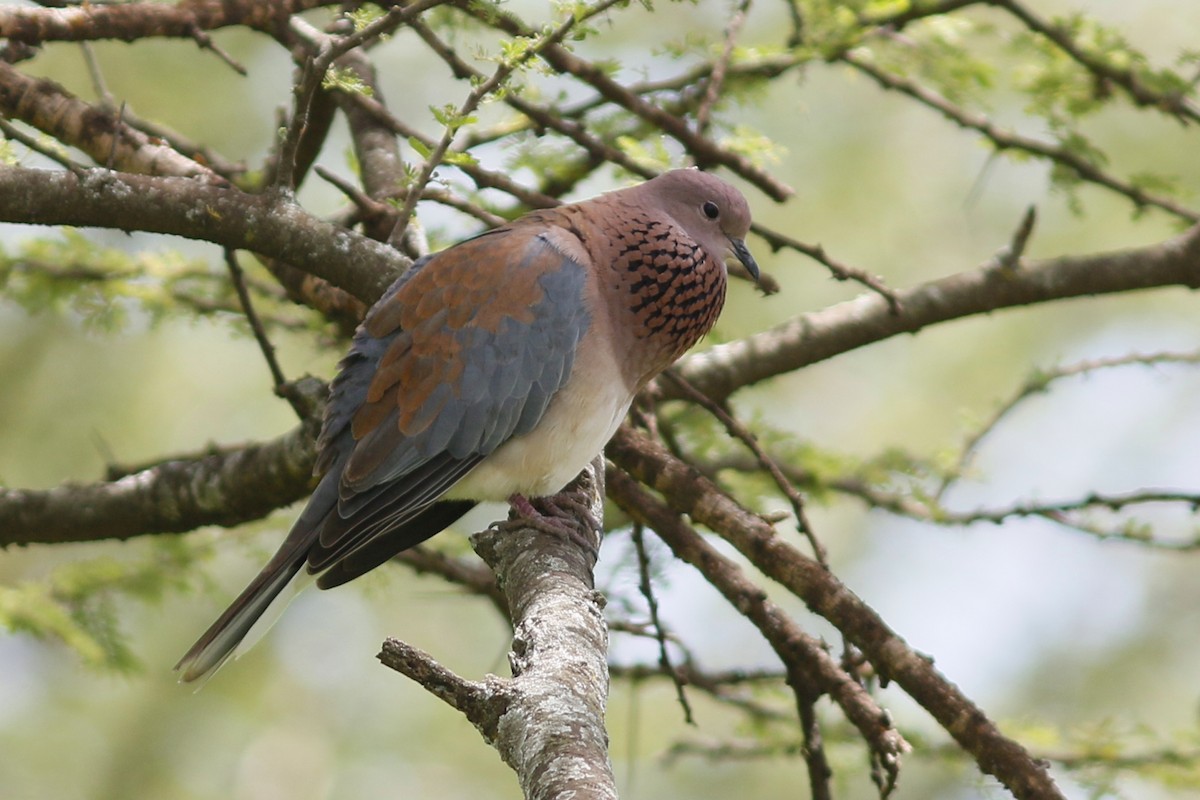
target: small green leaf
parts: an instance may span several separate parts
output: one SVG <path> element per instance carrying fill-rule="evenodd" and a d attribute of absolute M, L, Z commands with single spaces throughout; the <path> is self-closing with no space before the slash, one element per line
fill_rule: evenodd
<path fill-rule="evenodd" d="M 414 136 L 410 136 L 408 139 L 409 146 L 423 158 L 428 158 L 432 152 L 430 147 Z"/>
<path fill-rule="evenodd" d="M 322 88 L 328 91 L 337 91 L 369 97 L 373 96 L 373 89 L 361 79 L 357 73 L 350 69 L 335 66 L 330 68 L 326 73 L 322 81 Z"/>
<path fill-rule="evenodd" d="M 472 154 L 464 151 L 457 151 L 449 150 L 444 153 L 442 160 L 447 165 L 463 167 L 466 166 L 478 166 L 479 162 Z"/>

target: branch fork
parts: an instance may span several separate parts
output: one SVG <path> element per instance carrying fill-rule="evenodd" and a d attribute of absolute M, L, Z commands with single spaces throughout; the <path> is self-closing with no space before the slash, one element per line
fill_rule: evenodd
<path fill-rule="evenodd" d="M 594 552 L 573 538 L 532 528 L 500 530 L 488 529 L 472 537 L 472 545 L 497 574 L 515 627 L 510 655 L 511 679 L 489 676 L 476 683 L 459 677 L 416 648 L 390 638 L 379 655 L 381 662 L 413 679 L 466 716 L 516 772 L 526 799 L 568 797 L 604 800 L 617 797 L 608 751 L 604 717 L 609 684 L 607 661 L 608 635 L 603 613 L 604 597 L 594 589 L 592 570 Z M 597 458 L 568 491 L 586 492 L 593 517 L 600 519 L 603 501 L 603 462 Z"/>

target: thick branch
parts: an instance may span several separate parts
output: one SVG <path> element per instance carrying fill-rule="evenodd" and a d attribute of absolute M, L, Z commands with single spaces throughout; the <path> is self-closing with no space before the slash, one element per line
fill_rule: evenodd
<path fill-rule="evenodd" d="M 1200 225 L 1179 236 L 1148 247 L 1084 256 L 1069 256 L 1018 265 L 1016 269 L 989 267 L 954 275 L 894 293 L 903 313 L 895 314 L 889 300 L 877 294 L 867 294 L 831 307 L 793 318 L 769 330 L 687 357 L 678 366 L 684 378 L 699 390 L 718 401 L 749 385 L 902 333 L 914 333 L 930 325 L 995 310 L 1071 298 L 1170 286 L 1200 287 Z M 663 384 L 664 394 L 675 397 L 673 386 Z"/>
<path fill-rule="evenodd" d="M 211 170 L 125 123 L 118 113 L 94 107 L 80 100 L 54 81 L 31 77 L 0 61 L 0 117 L 23 121 L 62 142 L 86 152 L 97 164 L 110 164 L 114 168 L 128 172 L 202 178 L 219 180 Z"/>
<path fill-rule="evenodd" d="M 602 611 L 604 598 L 594 590 L 592 571 L 599 542 L 593 533 L 585 544 L 571 536 L 524 527 L 524 520 L 509 521 L 504 530 L 489 529 L 472 538 L 476 550 L 495 571 L 511 613 L 514 631 L 510 662 L 513 677 L 507 681 L 490 675 L 477 684 L 461 679 L 414 648 L 389 639 L 379 657 L 387 665 L 402 672 L 463 713 L 516 772 L 527 800 L 573 797 L 579 800 L 615 800 L 617 793 L 608 757 L 604 715 L 608 687 L 607 656 L 608 635 Z M 573 486 L 588 497 L 590 513 L 599 521 L 603 510 L 603 462 L 598 457 Z"/>
<path fill-rule="evenodd" d="M 608 636 L 603 616 L 604 597 L 594 590 L 592 570 L 596 553 L 565 536 L 524 529 L 481 532 L 473 541 L 477 551 L 496 571 L 512 612 L 514 635 L 510 661 L 513 677 L 508 686 L 506 713 L 498 719 L 495 744 L 502 758 L 516 771 L 527 800 L 572 797 L 581 800 L 606 800 L 617 797 L 608 751 L 604 717 L 609 682 L 607 667 Z M 584 489 L 589 493 L 592 516 L 599 521 L 603 512 L 603 462 L 598 458 L 584 473 Z"/>
<path fill-rule="evenodd" d="M 193 38 L 198 31 L 231 26 L 244 26 L 265 31 L 286 22 L 287 17 L 305 10 L 335 3 L 324 0 L 186 0 L 173 5 L 154 2 L 139 2 L 116 4 L 86 4 L 65 8 L 38 8 L 10 7 L 0 8 L 0 38 L 31 43 L 50 41 L 79 41 L 113 39 L 129 42 L 149 37 Z"/>
<path fill-rule="evenodd" d="M 212 242 L 227 248 L 247 250 L 288 262 L 330 282 L 371 303 L 409 263 L 398 251 L 353 232 L 321 221 L 279 194 L 255 195 L 181 178 L 164 178 L 121 174 L 99 169 L 72 172 L 19 168 L 0 168 L 0 220 L 14 223 L 87 226 L 169 234 Z"/>
<path fill-rule="evenodd" d="M 0 548 L 5 546 L 132 538 L 142 534 L 189 531 L 204 525 L 234 526 L 263 517 L 272 511 L 302 498 L 312 490 L 312 472 L 318 423 L 313 419 L 271 442 L 212 452 L 198 457 L 165 461 L 110 482 L 87 484 L 66 484 L 43 491 L 0 488 Z"/>
<path fill-rule="evenodd" d="M 359 105 L 351 101 L 345 92 L 336 92 L 332 95 L 346 117 L 349 124 L 355 155 L 360 165 L 361 179 L 367 195 L 378 202 L 397 196 L 404 189 L 404 164 L 397 135 Z M 350 70 L 383 107 L 382 94 L 379 90 L 375 67 L 362 47 L 348 52 L 336 62 L 339 67 Z M 386 242 L 394 224 L 393 217 L 379 220 L 366 220 L 365 229 L 371 238 Z"/>

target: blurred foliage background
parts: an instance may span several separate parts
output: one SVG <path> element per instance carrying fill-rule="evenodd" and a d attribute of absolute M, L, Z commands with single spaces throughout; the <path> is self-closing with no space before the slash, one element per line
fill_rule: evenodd
<path fill-rule="evenodd" d="M 175 682 L 170 666 L 276 546 L 295 508 L 252 526 L 114 543 L 10 549 L 0 554 L 0 616 L 18 629 L 0 638 L 0 798 L 191 798 L 520 797 L 513 776 L 464 719 L 372 659 L 385 635 L 406 639 L 468 677 L 506 670 L 507 628 L 486 603 L 397 567 L 333 592 L 304 594 L 260 646 L 195 693 Z M 843 500 L 809 509 L 839 576 L 1006 728 L 1039 753 L 1177 755 L 1117 781 L 1103 768 L 1056 773 L 1071 797 L 1195 797 L 1200 750 L 1196 554 L 1094 539 L 1040 519 L 950 529 L 916 524 Z M 1040 214 L 1028 255 L 1044 257 L 1150 244 L 1181 230 L 1177 220 L 1092 187 L 1056 187 L 1046 163 L 997 157 L 978 138 L 841 65 L 814 64 L 744 98 L 737 117 L 775 144 L 770 170 L 799 192 L 786 206 L 752 195 L 755 219 L 903 287 L 977 266 L 1008 242 L 1027 205 Z M 30 489 L 101 478 L 106 467 L 278 434 L 295 424 L 290 408 L 274 396 L 260 353 L 235 312 L 192 313 L 173 304 L 70 300 L 11 276 L 0 305 L 0 483 Z M 932 460 L 946 457 L 1035 371 L 1090 358 L 1195 347 L 1200 328 L 1196 297 L 1181 289 L 1058 303 L 955 322 L 847 354 L 738 396 L 739 408 L 831 457 L 860 460 L 894 448 Z M 984 444 L 970 477 L 947 501 L 964 509 L 1156 486 L 1195 489 L 1200 469 L 1200 375 L 1193 366 L 1119 368 L 1064 381 L 1021 405 Z M 245 80 L 188 41 L 94 44 L 110 92 L 132 107 L 252 165 L 270 148 L 293 73 L 286 53 L 259 37 L 218 30 L 213 38 L 251 70 Z M 709 747 L 779 734 L 730 726 L 733 713 L 696 696 L 698 728 L 685 725 L 669 684 L 615 682 L 609 710 L 613 762 L 626 798 L 798 797 L 806 784 L 799 759 L 716 757 Z M 1051 123 L 1031 110 L 1030 73 L 1047 67 L 1012 23 L 982 7 L 925 34 L 958 44 L 990 68 L 986 85 L 967 75 L 960 89 L 1003 124 L 1039 136 Z M 708 667 L 769 667 L 774 659 L 757 635 L 697 575 L 656 552 L 661 614 Z M 731 5 L 705 0 L 616 13 L 580 49 L 653 79 L 673 57 L 670 45 L 718 37 Z M 1174 178 L 1186 203 L 1200 187 L 1200 161 L 1183 125 L 1118 103 L 1089 112 L 1079 123 L 1122 173 L 1157 172 Z M 1200 6 L 1191 0 L 1047 0 L 1036 4 L 1045 17 L 1079 11 L 1111 27 L 1163 67 L 1197 46 Z M 794 254 L 775 258 L 760 244 L 757 257 L 784 287 L 769 299 L 736 285 L 716 337 L 732 338 L 861 292 Z M 909 757 L 896 798 L 1003 797 L 970 763 L 939 748 L 946 739 L 911 701 L 884 689 L 883 699 L 922 752 Z M 200 282 L 221 275 L 220 253 L 208 246 L 112 232 L 63 233 L 2 225 L 0 243 L 10 254 L 38 239 L 47 259 L 66 261 L 73 237 L 135 257 L 193 262 Z M 462 90 L 403 33 L 377 54 L 388 104 L 404 117 L 427 115 Z M 287 375 L 331 375 L 343 347 L 297 311 L 294 328 L 273 337 Z M 628 537 L 618 531 L 605 541 L 599 578 L 615 604 L 636 596 L 637 574 Z M 873 797 L 862 746 L 832 730 L 838 797 Z M 32 66 L 91 99 L 79 47 L 52 43 Z M 754 5 L 741 44 L 777 43 L 788 13 L 784 3 Z M 423 220 L 435 242 L 452 242 L 479 224 L 434 208 Z M 1195 538 L 1195 516 L 1171 510 L 1143 515 L 1164 538 Z M 76 616 L 27 621 L 8 613 L 40 595 Z M 615 633 L 614 663 L 654 659 L 652 646 Z M 310 180 L 301 200 L 319 213 L 340 207 L 337 191 Z M 322 162 L 341 175 L 352 169 L 342 131 Z M 819 632 L 830 631 L 783 595 L 779 601 Z M 494 506 L 461 526 L 467 532 L 503 514 Z M 542 4 L 521 0 L 511 7 L 534 17 Z M 448 534 L 441 546 L 466 551 L 464 538 Z M 493 167 L 517 155 L 496 146 Z"/>

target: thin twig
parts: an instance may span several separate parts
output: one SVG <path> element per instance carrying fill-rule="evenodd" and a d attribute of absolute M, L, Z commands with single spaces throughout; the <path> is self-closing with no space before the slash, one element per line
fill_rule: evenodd
<path fill-rule="evenodd" d="M 401 241 L 405 230 L 419 200 L 434 172 L 441 164 L 454 140 L 461 121 L 471 115 L 488 96 L 500 89 L 519 68 L 561 42 L 569 33 L 586 20 L 603 12 L 622 0 L 600 0 L 593 5 L 571 14 L 550 33 L 537 38 L 535 43 L 525 48 L 514 58 L 502 61 L 493 74 L 484 81 L 474 84 L 467 97 L 454 113 L 454 118 L 445 128 L 442 135 L 432 150 L 425 158 L 420 171 L 414 180 L 399 212 L 397 226 L 388 239 L 394 243 Z M 426 26 L 413 26 L 427 40 L 433 33 Z"/>
<path fill-rule="evenodd" d="M 220 60 L 244 78 L 249 74 L 247 69 L 227 52 L 217 45 L 209 34 L 197 26 L 193 26 L 190 35 L 201 49 L 210 51 Z"/>
<path fill-rule="evenodd" d="M 313 169 L 316 174 L 342 192 L 354 205 L 362 216 L 369 219 L 381 216 L 385 217 L 394 214 L 394 208 L 368 195 L 354 184 L 321 165 L 315 165 Z"/>
<path fill-rule="evenodd" d="M 285 126 L 276 161 L 276 167 L 273 185 L 277 190 L 289 193 L 296 189 L 297 158 L 304 132 L 308 124 L 309 113 L 317 90 L 321 86 L 327 66 L 326 58 L 332 50 L 332 44 L 325 44 L 315 57 L 306 61 L 302 67 L 300 79 L 293 88 L 294 110 Z"/>
<path fill-rule="evenodd" d="M 275 348 L 271 343 L 253 306 L 245 281 L 243 271 L 238 262 L 235 251 L 231 249 L 224 249 L 224 258 L 244 313 L 271 373 L 274 384 L 274 393 L 287 400 L 302 422 L 311 412 L 310 404 L 303 395 L 289 390 L 289 385 L 275 356 Z"/>
<path fill-rule="evenodd" d="M 1013 270 L 1018 268 L 1027 247 L 1036 223 L 1036 209 L 1035 205 L 1029 205 L 1025 212 L 1009 243 L 997 253 L 992 263 L 994 267 L 1006 270 Z"/>
<path fill-rule="evenodd" d="M 802 691 L 807 698 L 814 690 L 826 693 L 843 711 L 877 756 L 894 774 L 898 774 L 902 757 L 910 748 L 892 725 L 890 719 L 859 683 L 844 672 L 831 656 L 823 642 L 807 634 L 778 606 L 769 600 L 762 587 L 749 578 L 744 570 L 702 538 L 684 518 L 617 467 L 608 469 L 609 496 L 635 519 L 643 522 L 668 544 L 677 557 L 693 566 L 744 616 L 760 631 L 787 667 L 793 692 Z M 624 451 L 624 443 L 618 440 L 618 447 Z"/>
<path fill-rule="evenodd" d="M 436 575 L 449 583 L 456 584 L 468 592 L 486 597 L 506 621 L 511 619 L 505 596 L 497 583 L 494 573 L 474 556 L 459 558 L 427 545 L 418 545 L 398 554 L 392 561 L 404 564 L 417 573 Z"/>
<path fill-rule="evenodd" d="M 497 227 L 508 223 L 508 219 L 464 198 L 458 196 L 447 190 L 429 187 L 422 193 L 422 199 L 431 201 L 452 208 L 478 220 L 489 227 Z"/>
<path fill-rule="evenodd" d="M 552 106 L 534 104 L 516 92 L 504 93 L 504 102 L 532 122 L 533 128 L 552 130 L 571 140 L 583 150 L 586 157 L 594 162 L 618 166 L 634 175 L 649 179 L 656 174 L 655 170 L 637 160 L 619 148 L 590 133 L 582 122 Z M 427 27 L 416 20 L 411 27 L 450 68 L 458 79 L 480 82 L 486 79 L 484 75 L 461 59 L 453 47 L 442 41 Z M 478 180 L 471 170 L 471 164 L 459 164 L 458 167 Z M 433 142 L 414 132 L 423 145 L 431 148 Z M 534 207 L 556 206 L 557 200 L 546 203 L 529 203 Z M 464 149 L 471 144 L 472 138 L 466 135 L 462 145 Z M 600 97 L 602 103 L 608 102 Z"/>
<path fill-rule="evenodd" d="M 118 102 L 107 86 L 99 60 L 90 42 L 82 41 L 80 46 L 94 91 L 98 99 L 98 105 L 111 113 L 119 112 L 119 121 L 151 137 L 164 140 L 175 151 L 210 168 L 222 176 L 231 177 L 245 171 L 244 165 L 236 164 L 211 150 L 158 123 L 142 119 L 135 114 L 125 101 Z M 113 133 L 115 151 L 115 140 L 120 136 L 121 128 L 116 124 Z"/>
<path fill-rule="evenodd" d="M 465 162 L 454 165 L 472 180 L 478 188 L 491 188 L 508 194 L 529 208 L 548 208 L 561 204 L 557 198 L 525 187 L 503 172 L 484 169 L 475 163 Z M 419 130 L 394 115 L 376 99 L 359 93 L 346 94 L 349 99 L 398 136 L 406 140 L 414 140 L 431 151 L 435 141 Z M 425 28 L 415 19 L 409 26 L 419 34 Z"/>
<path fill-rule="evenodd" d="M 1154 109 L 1168 113 L 1183 123 L 1200 123 L 1200 109 L 1182 93 L 1166 93 L 1157 91 L 1146 85 L 1131 67 L 1117 65 L 1114 59 L 1106 59 L 1103 55 L 1090 53 L 1061 26 L 1046 22 L 1017 0 L 987 0 L 988 4 L 1007 11 L 1029 29 L 1047 39 L 1096 78 L 1123 88 L 1135 105 Z M 1136 63 L 1135 59 L 1121 59 L 1126 63 Z"/>
<path fill-rule="evenodd" d="M 1165 351 L 1153 353 L 1135 353 L 1116 357 L 1085 360 L 1070 365 L 1040 370 L 1026 378 L 1025 382 L 1005 401 L 1001 404 L 983 424 L 967 438 L 960 449 L 955 463 L 947 472 L 934 495 L 934 499 L 940 501 L 952 485 L 966 472 L 983 442 L 1015 409 L 1032 396 L 1046 392 L 1052 383 L 1067 378 L 1085 375 L 1102 370 L 1131 366 L 1157 366 L 1163 364 L 1200 364 L 1200 350 L 1192 351 Z"/>
<path fill-rule="evenodd" d="M 631 536 L 636 550 L 639 569 L 639 590 L 647 602 L 651 622 L 659 651 L 659 664 L 663 672 L 671 677 L 675 687 L 677 698 L 684 714 L 685 721 L 690 725 L 696 725 L 691 705 L 686 695 L 683 682 L 671 661 L 667 646 L 666 636 L 658 614 L 658 606 L 651 580 L 649 566 L 649 557 L 644 544 L 643 525 L 635 522 L 632 527 Z"/>
<path fill-rule="evenodd" d="M 851 51 L 846 51 L 836 56 L 836 60 L 846 64 L 868 76 L 886 90 L 899 92 L 936 111 L 959 126 L 979 133 L 999 150 L 1013 150 L 1044 158 L 1073 173 L 1082 180 L 1108 189 L 1125 197 L 1137 207 L 1156 207 L 1190 223 L 1200 221 L 1200 212 L 1186 207 L 1162 195 L 1154 194 L 1105 172 L 1090 160 L 1060 143 L 1052 144 L 999 127 L 984 115 L 967 111 L 936 92 L 911 80 L 890 73 L 873 64 L 869 59 Z"/>
<path fill-rule="evenodd" d="M 941 2 L 904 3 L 894 7 L 886 4 L 882 6 L 887 11 L 875 14 L 860 14 L 858 18 L 861 25 L 887 29 L 898 31 L 912 22 L 934 16 L 941 16 L 966 7 L 983 3 L 990 0 L 941 0 Z"/>
<path fill-rule="evenodd" d="M 0 117 L 0 130 L 7 139 L 18 142 L 30 150 L 38 153 L 54 161 L 79 176 L 86 171 L 87 167 L 72 160 L 63 153 L 52 147 L 44 145 L 40 142 L 24 133 L 4 119 Z"/>
<path fill-rule="evenodd" d="M 94 91 L 105 105 L 114 106 L 111 94 L 104 79 L 98 59 L 90 42 L 82 41 L 80 47 Z"/>
<path fill-rule="evenodd" d="M 755 514 L 643 434 L 623 424 L 606 447 L 606 455 L 621 468 L 610 470 L 609 492 L 636 519 L 641 519 L 660 533 L 683 515 L 716 532 L 770 579 L 778 583 L 835 626 L 868 657 L 876 669 L 898 685 L 937 720 L 976 761 L 982 771 L 995 776 L 1021 800 L 1047 800 L 1064 797 L 1045 766 L 1016 741 L 1004 735 L 974 702 L 884 622 L 877 612 L 859 598 L 830 571 L 796 549 Z M 669 502 L 668 514 L 658 510 L 651 520 L 648 511 L 660 503 L 637 488 L 636 480 L 646 481 Z"/>
<path fill-rule="evenodd" d="M 1200 532 L 1188 539 L 1172 540 L 1152 539 L 1147 531 L 1127 526 L 1114 530 L 1072 519 L 1069 514 L 1101 508 L 1115 513 L 1131 506 L 1155 503 L 1168 503 L 1188 506 L 1195 512 L 1200 506 L 1200 492 L 1165 489 L 1143 489 L 1120 494 L 1090 493 L 1083 497 L 1059 502 L 1045 503 L 1023 503 L 996 509 L 983 509 L 961 512 L 939 510 L 936 516 L 944 519 L 945 524 L 968 525 L 979 522 L 1000 523 L 1015 517 L 1042 517 L 1103 540 L 1118 540 L 1153 546 L 1160 549 L 1184 552 L 1200 550 Z"/>
<path fill-rule="evenodd" d="M 734 708 L 742 712 L 754 723 L 783 723 L 790 728 L 795 725 L 794 715 L 787 711 L 769 706 L 757 699 L 750 691 L 734 691 L 717 676 L 710 682 L 704 673 L 685 664 L 676 666 L 677 676 L 665 675 L 659 665 L 634 664 L 630 666 L 609 663 L 610 676 L 615 680 L 627 680 L 634 685 L 650 678 L 661 678 L 673 681 L 683 679 L 688 687 L 707 694 L 714 702 Z M 777 671 L 759 681 L 768 686 L 780 685 L 784 680 Z"/>
<path fill-rule="evenodd" d="M 778 464 L 759 443 L 755 436 L 723 406 L 699 391 L 674 370 L 669 370 L 662 374 L 677 386 L 685 398 L 701 406 L 720 421 L 730 435 L 745 444 L 788 500 L 796 519 L 798 530 L 805 536 L 813 550 L 815 559 L 824 567 L 828 568 L 827 552 L 808 520 L 803 499 L 798 491 Z"/>
<path fill-rule="evenodd" d="M 800 716 L 801 728 L 804 743 L 801 751 L 807 766 L 811 800 L 832 800 L 832 791 L 830 783 L 833 773 L 826 756 L 820 723 L 815 711 L 815 698 L 801 697 L 797 694 L 797 704 Z"/>
<path fill-rule="evenodd" d="M 810 245 L 756 223 L 751 226 L 752 232 L 764 239 L 775 253 L 783 249 L 790 249 L 802 253 L 826 267 L 838 281 L 850 280 L 865 286 L 883 297 L 887 302 L 892 314 L 897 315 L 902 314 L 903 308 L 896 293 L 884 283 L 882 279 L 867 272 L 850 266 L 829 256 L 822 245 Z"/>
<path fill-rule="evenodd" d="M 581 58 L 569 49 L 556 43 L 545 49 L 541 57 L 557 72 L 570 75 L 591 86 L 610 102 L 625 109 L 680 142 L 698 165 L 707 168 L 720 164 L 727 167 L 777 201 L 782 202 L 794 194 L 794 190 L 774 177 L 748 157 L 720 145 L 709 138 L 695 134 L 682 118 L 642 98 L 617 81 L 601 65 Z M 510 36 L 537 38 L 538 33 L 508 10 L 469 4 L 463 10 Z"/>
<path fill-rule="evenodd" d="M 711 115 L 722 90 L 726 74 L 733 52 L 736 40 L 744 25 L 751 0 L 740 0 L 725 30 L 725 39 L 722 54 L 715 62 L 706 82 L 704 94 L 696 113 L 696 131 L 700 136 L 706 133 L 711 121 Z"/>
<path fill-rule="evenodd" d="M 1194 510 L 1200 508 L 1200 491 L 1165 489 L 1143 489 L 1120 494 L 1104 494 L 1090 493 L 1082 497 L 1049 503 L 1020 502 L 1002 507 L 961 511 L 945 507 L 935 493 L 919 497 L 910 491 L 885 489 L 858 475 L 827 477 L 790 465 L 783 465 L 784 471 L 794 483 L 813 487 L 813 491 L 828 491 L 858 499 L 869 508 L 943 527 L 960 527 L 985 522 L 999 525 L 1012 518 L 1040 517 L 1101 540 L 1121 541 L 1150 548 L 1174 552 L 1190 552 L 1200 550 L 1200 529 L 1188 538 L 1166 539 L 1154 538 L 1145 527 L 1128 524 L 1113 529 L 1079 520 L 1073 515 L 1093 510 L 1120 511 L 1133 506 L 1147 504 L 1172 504 Z M 707 476 L 726 469 L 747 472 L 761 470 L 763 465 L 751 457 L 727 456 L 718 460 L 696 463 L 695 467 Z M 869 464 L 865 471 L 873 469 Z"/>

